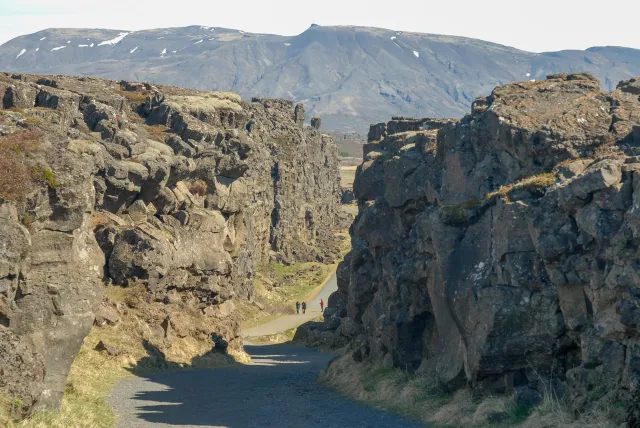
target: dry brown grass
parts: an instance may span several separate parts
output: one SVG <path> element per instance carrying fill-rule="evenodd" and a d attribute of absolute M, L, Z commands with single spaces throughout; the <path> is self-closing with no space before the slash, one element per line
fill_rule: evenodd
<path fill-rule="evenodd" d="M 20 422 L 10 422 L 6 410 L 12 403 L 8 396 L 0 398 L 0 426 L 6 426 L 10 428 L 112 428 L 115 424 L 115 415 L 104 399 L 117 382 L 135 374 L 200 367 L 215 367 L 228 366 L 236 362 L 248 362 L 248 357 L 242 353 L 233 353 L 229 355 L 210 353 L 211 345 L 193 338 L 175 339 L 164 360 L 150 355 L 143 345 L 145 338 L 151 335 L 150 327 L 142 315 L 145 311 L 142 287 L 123 288 L 111 286 L 106 288 L 106 300 L 114 304 L 126 305 L 128 309 L 120 312 L 120 322 L 114 326 L 94 327 L 85 339 L 84 343 L 71 368 L 60 411 L 36 413 L 30 419 Z M 122 355 L 113 357 L 93 349 L 101 341 L 120 350 Z"/>
<path fill-rule="evenodd" d="M 151 138 L 157 141 L 163 142 L 165 141 L 166 133 L 170 129 L 163 125 L 156 125 L 150 126 L 148 125 L 144 125 L 144 129 L 150 134 Z"/>
<path fill-rule="evenodd" d="M 270 335 L 249 337 L 245 337 L 244 340 L 247 342 L 258 344 L 279 344 L 289 342 L 291 342 L 293 339 L 297 330 L 297 327 L 288 330 L 284 332 Z"/>
<path fill-rule="evenodd" d="M 487 198 L 490 198 L 494 196 L 508 197 L 516 191 L 521 190 L 527 190 L 536 195 L 541 195 L 557 181 L 554 173 L 543 173 L 538 175 L 525 178 L 507 186 L 503 186 L 495 191 L 487 194 Z"/>
<path fill-rule="evenodd" d="M 43 123 L 41 119 L 37 117 L 29 117 L 24 120 L 24 124 L 25 123 L 30 126 L 35 127 L 42 125 Z"/>
<path fill-rule="evenodd" d="M 348 188 L 353 188 L 353 185 L 355 178 L 357 167 L 355 166 L 341 166 L 340 169 L 341 186 Z"/>
<path fill-rule="evenodd" d="M 331 387 L 348 396 L 380 408 L 397 412 L 429 424 L 452 426 L 470 426 L 475 412 L 475 407 L 469 391 L 462 390 L 452 395 L 444 393 L 428 375 L 409 375 L 397 369 L 390 369 L 359 364 L 352 359 L 351 355 L 347 354 L 334 361 L 320 377 L 319 382 Z"/>
<path fill-rule="evenodd" d="M 29 163 L 28 158 L 41 150 L 40 143 L 44 134 L 38 131 L 25 131 L 8 135 L 4 137 L 0 137 L 0 195 L 4 200 L 21 201 L 37 187 L 37 180 L 34 176 L 33 168 Z"/>
<path fill-rule="evenodd" d="M 408 374 L 398 369 L 389 369 L 356 363 L 350 353 L 335 360 L 319 378 L 320 382 L 339 391 L 343 394 L 383 409 L 394 411 L 423 422 L 428 426 L 459 428 L 468 427 L 519 426 L 525 428 L 618 428 L 623 421 L 622 409 L 611 402 L 610 397 L 603 397 L 587 412 L 577 417 L 572 416 L 566 403 L 555 396 L 549 387 L 544 389 L 542 404 L 534 409 L 517 405 L 512 397 L 487 397 L 483 399 L 474 399 L 469 389 L 462 389 L 452 394 L 446 394 L 439 388 L 432 375 L 426 373 Z M 508 420 L 499 424 L 488 423 L 488 416 L 493 413 L 504 413 Z"/>
<path fill-rule="evenodd" d="M 191 111 L 198 111 L 206 113 L 213 113 L 218 110 L 225 110 L 242 111 L 241 101 L 241 97 L 237 94 L 229 92 L 208 92 L 200 95 L 173 95 L 168 98 L 167 104 L 177 107 L 180 110 L 185 109 Z"/>
<path fill-rule="evenodd" d="M 190 193 L 194 195 L 203 196 L 207 196 L 208 187 L 206 182 L 202 180 L 196 180 L 192 181 L 186 181 L 185 184 Z"/>
<path fill-rule="evenodd" d="M 119 93 L 121 95 L 130 101 L 131 101 L 138 104 L 144 104 L 146 101 L 147 96 L 149 95 L 149 91 L 132 91 L 120 90 Z"/>
<path fill-rule="evenodd" d="M 299 263 L 288 266 L 277 263 L 259 266 L 254 285 L 254 303 L 242 301 L 236 302 L 236 307 L 241 316 L 243 329 L 249 328 L 266 323 L 280 316 L 294 313 L 296 300 L 310 300 L 313 295 L 335 270 L 337 265 L 326 265 L 315 262 L 311 263 Z"/>

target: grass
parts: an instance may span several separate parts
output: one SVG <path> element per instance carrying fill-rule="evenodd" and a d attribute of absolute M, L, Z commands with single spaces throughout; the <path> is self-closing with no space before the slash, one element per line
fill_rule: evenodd
<path fill-rule="evenodd" d="M 313 262 L 308 263 L 300 263 L 291 265 L 287 265 L 276 263 L 261 267 L 258 271 L 269 276 L 274 279 L 276 283 L 283 285 L 277 288 L 278 292 L 286 302 L 291 302 L 297 300 L 304 300 L 319 286 L 320 286 L 331 271 L 331 266 Z"/>
<path fill-rule="evenodd" d="M 11 134 L 0 138 L 0 197 L 6 200 L 21 201 L 25 199 L 28 194 L 32 192 L 37 188 L 37 184 L 31 164 L 30 157 L 41 152 L 41 142 L 44 135 L 38 131 L 25 131 Z"/>
<path fill-rule="evenodd" d="M 532 195 L 536 197 L 542 197 L 548 188 L 554 185 L 556 181 L 556 176 L 552 173 L 543 173 L 538 175 L 525 178 L 512 184 L 500 187 L 498 190 L 487 193 L 484 197 L 471 199 L 455 205 L 441 205 L 439 210 L 440 218 L 445 224 L 458 226 L 473 223 L 489 206 L 495 202 L 495 198 L 502 198 L 508 200 L 515 196 L 517 192 L 527 191 Z"/>
<path fill-rule="evenodd" d="M 348 188 L 353 188 L 353 185 L 355 178 L 357 167 L 351 166 L 341 166 L 340 169 L 341 186 Z"/>
<path fill-rule="evenodd" d="M 293 342 L 297 331 L 299 326 L 286 330 L 285 332 L 268 335 L 258 336 L 249 336 L 244 339 L 252 343 L 261 344 L 279 344 L 289 342 Z M 308 321 L 309 322 L 319 322 L 323 320 L 323 316 L 320 316 Z"/>
<path fill-rule="evenodd" d="M 44 168 L 36 168 L 34 174 L 39 177 L 40 181 L 48 185 L 49 187 L 54 188 L 58 187 L 59 183 L 56 179 L 54 173 L 51 168 L 46 167 Z"/>
<path fill-rule="evenodd" d="M 278 344 L 292 341 L 294 337 L 297 330 L 297 327 L 286 330 L 286 332 L 269 335 L 262 336 L 250 337 L 245 338 L 245 340 L 258 344 Z"/>
<path fill-rule="evenodd" d="M 254 288 L 254 302 L 236 301 L 236 308 L 241 315 L 243 329 L 254 327 L 271 321 L 283 315 L 295 313 L 295 302 L 299 300 L 307 300 L 311 298 L 313 293 L 318 289 L 335 269 L 336 265 L 325 265 L 320 263 L 312 262 L 310 263 L 299 263 L 291 265 L 285 265 L 278 263 L 267 264 L 258 267 Z"/>
<path fill-rule="evenodd" d="M 295 313 L 295 301 L 311 300 L 330 275 L 334 273 L 338 263 L 331 265 L 314 263 L 299 263 L 291 265 L 286 265 L 275 263 L 258 266 L 254 284 L 254 297 L 253 302 L 241 301 L 236 302 L 236 309 L 239 313 L 242 321 L 242 328 L 246 329 L 267 323 L 281 316 Z M 340 244 L 340 260 L 351 250 L 351 243 L 348 230 L 336 231 L 336 237 L 342 237 Z"/>
<path fill-rule="evenodd" d="M 210 92 L 195 96 L 189 95 L 171 95 L 166 102 L 170 105 L 175 105 L 179 110 L 195 111 L 212 114 L 219 110 L 226 110 L 241 111 L 242 109 L 240 96 L 234 93 L 226 92 Z"/>
<path fill-rule="evenodd" d="M 454 225 L 462 225 L 470 223 L 484 212 L 484 209 L 489 206 L 491 199 L 487 197 L 483 198 L 474 198 L 456 205 L 442 205 L 439 212 L 440 218 L 445 224 Z"/>
<path fill-rule="evenodd" d="M 144 104 L 149 93 L 149 91 L 132 91 L 120 90 L 119 93 L 121 95 L 130 101 L 131 101 L 138 104 Z"/>
<path fill-rule="evenodd" d="M 36 117 L 29 117 L 24 120 L 24 124 L 25 123 L 31 126 L 39 126 L 43 123 L 41 119 Z"/>
<path fill-rule="evenodd" d="M 7 410 L 11 405 L 10 397 L 0 397 L 0 426 L 6 426 L 10 428 L 111 428 L 116 424 L 115 415 L 104 399 L 118 381 L 138 374 L 205 367 L 228 366 L 236 361 L 241 362 L 247 361 L 247 356 L 236 352 L 231 355 L 208 353 L 212 345 L 192 338 L 176 339 L 169 350 L 164 350 L 167 359 L 151 354 L 144 344 L 150 328 L 145 319 L 151 309 L 144 302 L 142 287 L 124 288 L 109 285 L 106 289 L 106 301 L 128 309 L 119 311 L 120 321 L 114 326 L 94 327 L 86 338 L 72 365 L 60 411 L 37 412 L 29 419 L 19 422 L 11 422 Z M 122 353 L 117 356 L 111 356 L 93 349 L 101 341 L 116 348 Z"/>
<path fill-rule="evenodd" d="M 544 386 L 541 392 L 542 403 L 535 408 L 531 406 L 517 402 L 514 397 L 506 396 L 475 397 L 469 389 L 464 388 L 452 393 L 445 392 L 435 380 L 434 374 L 428 372 L 416 373 L 408 373 L 397 368 L 385 368 L 355 362 L 350 354 L 346 354 L 333 361 L 320 377 L 319 382 L 334 389 L 343 394 L 379 408 L 399 413 L 422 422 L 431 427 L 507 427 L 518 426 L 524 428 L 618 428 L 624 419 L 624 412 L 621 405 L 612 400 L 615 393 L 609 392 L 607 397 L 601 397 L 592 405 L 588 411 L 575 417 L 564 400 L 559 399 L 549 386 L 550 382 L 541 382 Z M 491 423 L 488 418 L 490 414 L 503 414 L 504 420 L 499 423 Z"/>
<path fill-rule="evenodd" d="M 10 428 L 108 428 L 115 426 L 115 415 L 104 399 L 116 382 L 132 375 L 127 369 L 136 362 L 134 355 L 116 360 L 93 350 L 94 345 L 111 335 L 99 328 L 94 328 L 87 337 L 71 368 L 67 383 L 67 387 L 61 405 L 60 411 L 37 412 L 29 419 L 16 423 L 6 422 Z M 121 338 L 125 340 L 117 346 L 133 351 L 126 337 Z"/>
<path fill-rule="evenodd" d="M 165 142 L 166 132 L 170 129 L 165 126 L 157 124 L 159 125 L 154 125 L 150 126 L 148 125 L 144 125 L 144 129 L 151 135 L 151 139 L 162 142 Z"/>
<path fill-rule="evenodd" d="M 497 190 L 486 195 L 488 199 L 494 196 L 499 196 L 508 198 L 517 191 L 525 190 L 528 191 L 535 196 L 543 196 L 545 191 L 557 181 L 554 173 L 543 173 L 541 174 L 525 178 L 510 185 L 504 186 Z"/>
<path fill-rule="evenodd" d="M 186 185 L 191 194 L 196 195 L 202 196 L 206 196 L 207 194 L 208 186 L 207 188 L 207 183 L 202 180 L 190 180 L 185 182 Z"/>
<path fill-rule="evenodd" d="M 396 368 L 379 367 L 355 362 L 350 353 L 340 357 L 331 364 L 319 378 L 319 382 L 335 389 L 345 395 L 379 408 L 399 413 L 414 419 L 422 420 L 430 425 L 454 425 L 463 421 L 462 415 L 468 416 L 471 403 L 471 395 L 466 391 L 462 391 L 453 395 L 446 393 L 433 381 L 433 377 L 425 374 L 411 374 Z"/>
<path fill-rule="evenodd" d="M 34 414 L 32 418 L 14 425 L 18 428 L 65 428 L 70 427 L 85 428 L 109 428 L 115 426 L 115 416 L 104 399 L 116 382 L 131 375 L 124 367 L 121 361 L 109 358 L 100 353 L 92 350 L 91 346 L 100 334 L 94 329 L 87 338 L 72 366 L 61 408 L 59 412 L 43 412 Z"/>
<path fill-rule="evenodd" d="M 16 415 L 20 414 L 24 405 L 24 403 L 19 398 L 11 396 L 5 393 L 0 393 L 0 424 L 5 423 L 5 424 L 9 421 Z"/>

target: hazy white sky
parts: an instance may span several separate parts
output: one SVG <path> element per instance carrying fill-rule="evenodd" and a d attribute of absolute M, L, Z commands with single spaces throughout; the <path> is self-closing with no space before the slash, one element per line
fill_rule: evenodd
<path fill-rule="evenodd" d="M 582 49 L 593 46 L 612 45 L 640 48 L 640 1 L 624 0 L 597 1 L 591 0 L 441 0 L 336 0 L 313 1 L 287 0 L 184 0 L 177 1 L 147 0 L 114 0 L 98 1 L 76 0 L 0 0 L 0 44 L 14 37 L 52 27 L 103 28 L 131 30 L 192 25 L 216 26 L 257 32 L 293 35 L 301 33 L 313 23 L 321 25 L 351 25 L 374 26 L 398 30 L 466 36 L 495 42 L 535 52 L 565 49 Z"/>

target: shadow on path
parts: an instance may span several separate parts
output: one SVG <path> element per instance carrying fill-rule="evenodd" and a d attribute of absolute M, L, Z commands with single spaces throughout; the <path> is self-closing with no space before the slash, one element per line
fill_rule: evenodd
<path fill-rule="evenodd" d="M 282 345 L 246 346 L 246 351 L 252 356 L 253 364 L 211 369 L 200 369 L 156 374 L 124 381 L 116 387 L 109 400 L 118 415 L 118 426 L 123 428 L 152 427 L 218 427 L 235 428 L 258 427 L 321 427 L 325 428 L 370 427 L 394 427 L 402 428 L 417 427 L 421 425 L 347 399 L 315 382 L 318 375 L 333 356 L 310 349 L 286 344 Z"/>

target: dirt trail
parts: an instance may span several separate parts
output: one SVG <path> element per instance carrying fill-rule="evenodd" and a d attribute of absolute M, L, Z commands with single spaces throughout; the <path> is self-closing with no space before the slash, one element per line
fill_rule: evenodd
<path fill-rule="evenodd" d="M 282 428 L 352 428 L 356 427 L 379 428 L 418 428 L 422 425 L 367 406 L 346 398 L 316 383 L 315 379 L 333 356 L 310 349 L 287 345 L 270 345 L 266 346 L 247 346 L 246 350 L 252 356 L 253 364 L 216 369 L 202 369 L 153 375 L 146 378 L 134 378 L 121 382 L 116 388 L 109 399 L 118 417 L 118 428 L 175 428 L 192 427 L 247 428 L 267 427 Z"/>
<path fill-rule="evenodd" d="M 252 337 L 270 335 L 284 332 L 290 329 L 298 326 L 310 320 L 321 316 L 320 303 L 321 298 L 326 303 L 330 295 L 337 290 L 337 280 L 335 272 L 326 283 L 318 295 L 312 301 L 307 302 L 308 306 L 306 314 L 290 315 L 286 315 L 259 326 L 244 330 L 243 337 Z"/>

